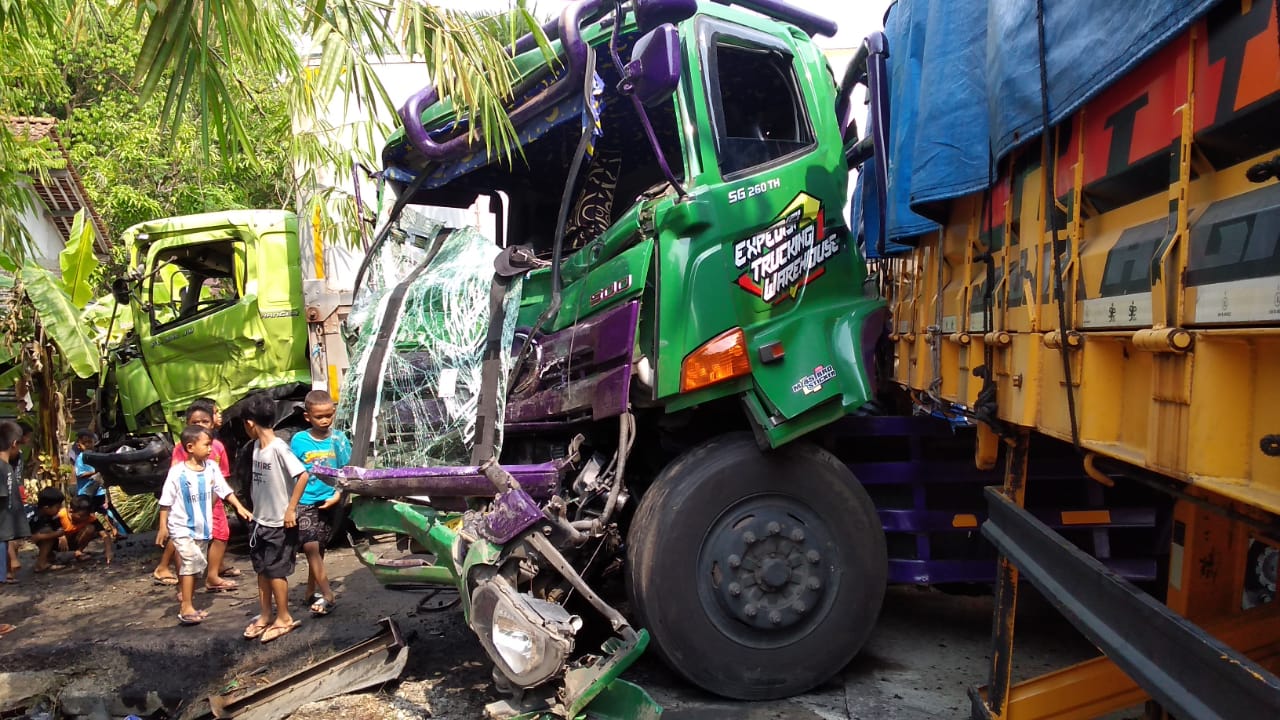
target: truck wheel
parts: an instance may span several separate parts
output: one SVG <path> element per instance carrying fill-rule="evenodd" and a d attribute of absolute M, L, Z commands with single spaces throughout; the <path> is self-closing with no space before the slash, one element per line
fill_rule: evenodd
<path fill-rule="evenodd" d="M 812 689 L 841 670 L 862 647 L 879 614 L 886 583 L 887 561 L 883 530 L 870 498 L 846 466 L 825 450 L 802 442 L 771 452 L 760 451 L 751 435 L 735 433 L 693 448 L 664 469 L 646 492 L 633 518 L 628 537 L 629 592 L 633 610 L 669 666 L 702 689 L 734 699 L 759 700 L 787 697 Z"/>

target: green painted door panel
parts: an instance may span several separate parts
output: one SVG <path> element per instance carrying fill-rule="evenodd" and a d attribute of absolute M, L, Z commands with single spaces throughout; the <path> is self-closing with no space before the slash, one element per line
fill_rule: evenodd
<path fill-rule="evenodd" d="M 134 253 L 144 271 L 136 314 L 141 353 L 171 431 L 182 429 L 181 413 L 192 400 L 206 395 L 227 406 L 254 390 L 310 381 L 305 318 L 302 312 L 300 257 L 294 215 L 275 211 L 239 211 L 158 221 L 130 230 Z"/>

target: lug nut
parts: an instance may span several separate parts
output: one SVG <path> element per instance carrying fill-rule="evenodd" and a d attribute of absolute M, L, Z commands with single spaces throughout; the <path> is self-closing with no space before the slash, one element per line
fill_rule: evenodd
<path fill-rule="evenodd" d="M 803 542 L 805 538 L 804 532 L 800 528 L 796 528 L 790 533 L 790 537 L 793 542 L 799 543 Z"/>
<path fill-rule="evenodd" d="M 806 559 L 812 564 L 817 564 L 821 559 L 820 554 L 815 550 L 809 550 L 806 554 Z"/>
<path fill-rule="evenodd" d="M 728 558 L 728 563 L 731 568 L 738 568 L 741 564 L 741 557 L 735 554 L 731 554 Z"/>
<path fill-rule="evenodd" d="M 753 618 L 757 615 L 758 611 L 756 604 L 747 604 L 743 610 L 746 615 Z"/>
<path fill-rule="evenodd" d="M 772 536 L 777 535 L 781 532 L 781 528 L 780 524 L 776 522 L 769 522 L 766 527 L 767 533 Z"/>
<path fill-rule="evenodd" d="M 743 532 L 742 538 L 745 543 L 749 545 L 757 542 L 757 537 L 754 532 L 750 531 Z"/>
<path fill-rule="evenodd" d="M 808 589 L 813 590 L 818 590 L 821 586 L 821 581 L 816 577 L 809 577 L 806 583 Z"/>
<path fill-rule="evenodd" d="M 776 625 L 781 624 L 782 620 L 782 616 L 780 612 L 776 610 L 770 612 L 769 618 L 771 622 Z"/>
<path fill-rule="evenodd" d="M 739 596 L 741 593 L 741 586 L 737 582 L 732 583 L 728 586 L 728 590 L 731 595 L 735 597 Z"/>
<path fill-rule="evenodd" d="M 802 614 L 807 611 L 807 607 L 805 603 L 800 600 L 796 600 L 792 605 L 792 607 L 797 613 Z"/>

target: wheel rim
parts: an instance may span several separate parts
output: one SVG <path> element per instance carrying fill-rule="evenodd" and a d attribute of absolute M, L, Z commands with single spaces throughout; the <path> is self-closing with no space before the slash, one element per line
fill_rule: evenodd
<path fill-rule="evenodd" d="M 827 525 L 808 505 L 789 495 L 763 494 L 740 499 L 723 511 L 705 534 L 698 556 L 698 592 L 704 611 L 721 632 L 741 644 L 762 649 L 787 645 L 808 634 L 827 614 L 835 594 L 833 590 L 839 578 L 839 556 Z"/>

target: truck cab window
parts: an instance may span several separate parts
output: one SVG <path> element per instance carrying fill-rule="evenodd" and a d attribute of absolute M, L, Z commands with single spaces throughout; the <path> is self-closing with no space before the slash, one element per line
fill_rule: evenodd
<path fill-rule="evenodd" d="M 791 55 L 780 49 L 732 45 L 719 40 L 714 46 L 715 70 L 713 76 L 712 99 L 721 172 L 725 178 L 768 163 L 813 145 L 813 132 L 802 102 Z"/>
<path fill-rule="evenodd" d="M 237 302 L 240 297 L 234 262 L 236 241 L 224 241 L 176 248 L 159 252 L 156 256 L 150 279 L 150 300 L 152 329 L 158 331 L 200 317 Z"/>

